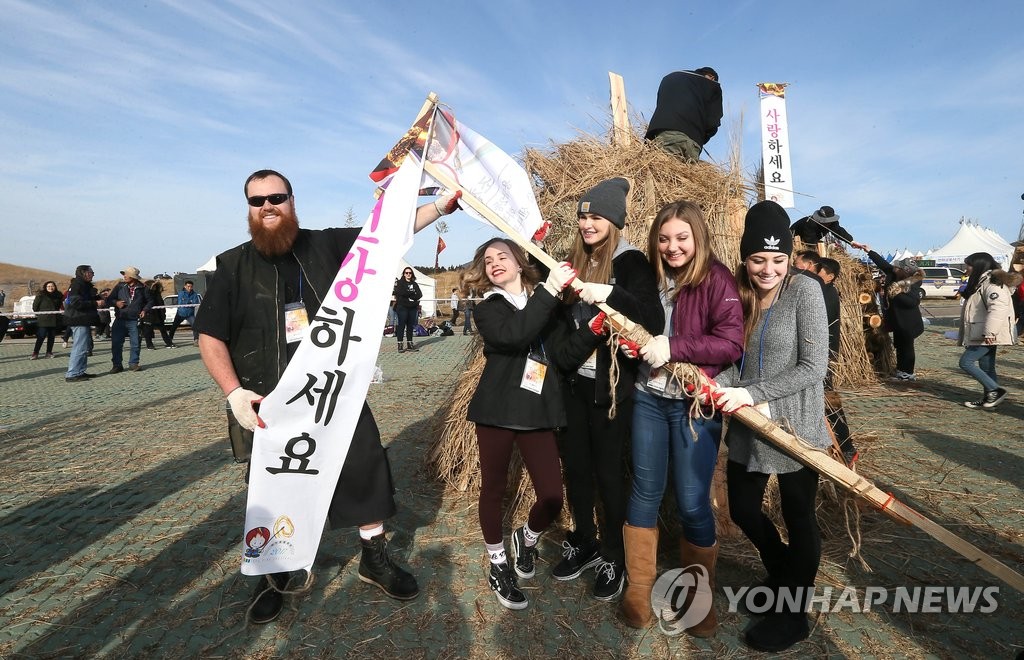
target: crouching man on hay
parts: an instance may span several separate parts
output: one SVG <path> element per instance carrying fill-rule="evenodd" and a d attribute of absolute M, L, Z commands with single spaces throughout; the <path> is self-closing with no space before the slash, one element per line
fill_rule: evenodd
<path fill-rule="evenodd" d="M 314 231 L 299 228 L 290 181 L 273 170 L 259 170 L 248 177 L 243 188 L 249 206 L 248 221 L 251 240 L 218 255 L 216 271 L 195 320 L 203 362 L 226 396 L 236 423 L 249 432 L 262 423 L 253 406 L 274 389 L 299 345 L 299 339 L 289 342 L 285 330 L 286 309 L 299 302 L 310 319 L 316 315 L 345 255 L 359 234 L 360 228 L 337 228 Z M 417 597 L 419 587 L 412 575 L 394 563 L 388 553 L 382 520 L 395 513 L 390 469 L 372 413 L 365 402 L 327 515 L 332 527 L 358 525 L 362 546 L 358 577 L 399 601 Z M 248 612 L 252 623 L 269 623 L 279 615 L 290 574 L 285 572 L 260 577 Z M 457 207 L 457 199 L 452 197 L 418 208 L 415 225 L 416 232 Z"/>

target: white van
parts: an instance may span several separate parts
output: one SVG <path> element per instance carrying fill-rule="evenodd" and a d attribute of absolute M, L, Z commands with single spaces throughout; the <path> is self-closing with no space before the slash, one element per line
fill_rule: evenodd
<path fill-rule="evenodd" d="M 924 274 L 924 278 L 921 284 L 922 298 L 933 297 L 955 298 L 961 284 L 965 272 L 959 269 L 941 266 L 921 267 Z"/>

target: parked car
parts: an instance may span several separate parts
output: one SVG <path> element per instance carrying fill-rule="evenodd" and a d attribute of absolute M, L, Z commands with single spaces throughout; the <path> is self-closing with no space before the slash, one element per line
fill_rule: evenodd
<path fill-rule="evenodd" d="M 13 338 L 20 338 L 26 336 L 35 336 L 37 324 L 35 314 L 33 310 L 34 295 L 28 296 L 24 296 L 14 303 L 13 312 L 10 316 L 10 323 L 8 327 L 8 334 Z"/>
<path fill-rule="evenodd" d="M 961 284 L 964 273 L 961 269 L 938 266 L 933 267 L 923 267 L 924 277 L 921 286 L 921 299 L 928 297 L 938 297 L 955 298 Z"/>

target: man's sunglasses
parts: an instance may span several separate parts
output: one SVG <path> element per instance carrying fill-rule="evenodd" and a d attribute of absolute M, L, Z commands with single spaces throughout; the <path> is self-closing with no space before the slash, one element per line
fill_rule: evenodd
<path fill-rule="evenodd" d="M 287 201 L 290 197 L 290 195 L 286 193 L 279 193 L 263 196 L 252 196 L 247 198 L 248 204 L 253 207 L 262 207 L 267 200 L 273 205 L 279 205 Z"/>

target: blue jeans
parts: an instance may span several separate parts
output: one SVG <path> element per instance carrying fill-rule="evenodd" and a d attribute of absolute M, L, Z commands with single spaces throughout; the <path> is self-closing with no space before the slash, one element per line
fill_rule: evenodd
<path fill-rule="evenodd" d="M 90 348 L 90 344 L 91 326 L 72 326 L 70 329 L 72 333 L 73 344 L 68 367 L 66 374 L 68 378 L 79 376 L 86 372 L 88 355 Z"/>
<path fill-rule="evenodd" d="M 471 321 L 473 313 L 473 309 L 467 308 L 464 312 L 464 319 L 463 334 L 465 335 L 471 332 Z"/>
<path fill-rule="evenodd" d="M 137 319 L 128 319 L 118 318 L 113 321 L 111 342 L 112 362 L 115 367 L 123 367 L 123 346 L 126 334 L 130 341 L 129 366 L 138 365 L 140 360 L 140 338 Z"/>
<path fill-rule="evenodd" d="M 408 342 L 412 341 L 414 334 L 414 329 L 417 322 L 417 309 L 414 307 L 408 307 L 396 306 L 397 317 L 398 319 L 396 327 L 395 336 L 400 343 L 404 335 Z"/>
<path fill-rule="evenodd" d="M 999 388 L 998 379 L 995 368 L 996 346 L 979 345 L 966 347 L 959 361 L 959 367 L 978 381 L 983 385 L 985 392 L 989 392 Z"/>
<path fill-rule="evenodd" d="M 638 390 L 635 394 L 632 428 L 632 456 L 634 472 L 632 490 L 627 509 L 627 522 L 634 527 L 656 528 L 658 514 L 667 483 L 668 471 L 672 471 L 678 509 L 684 535 L 689 542 L 700 547 L 709 547 L 715 543 L 715 521 L 710 499 L 710 488 L 718 456 L 721 431 L 721 419 L 693 419 L 693 426 L 697 436 L 695 440 L 690 430 L 689 401 L 663 398 Z"/>

